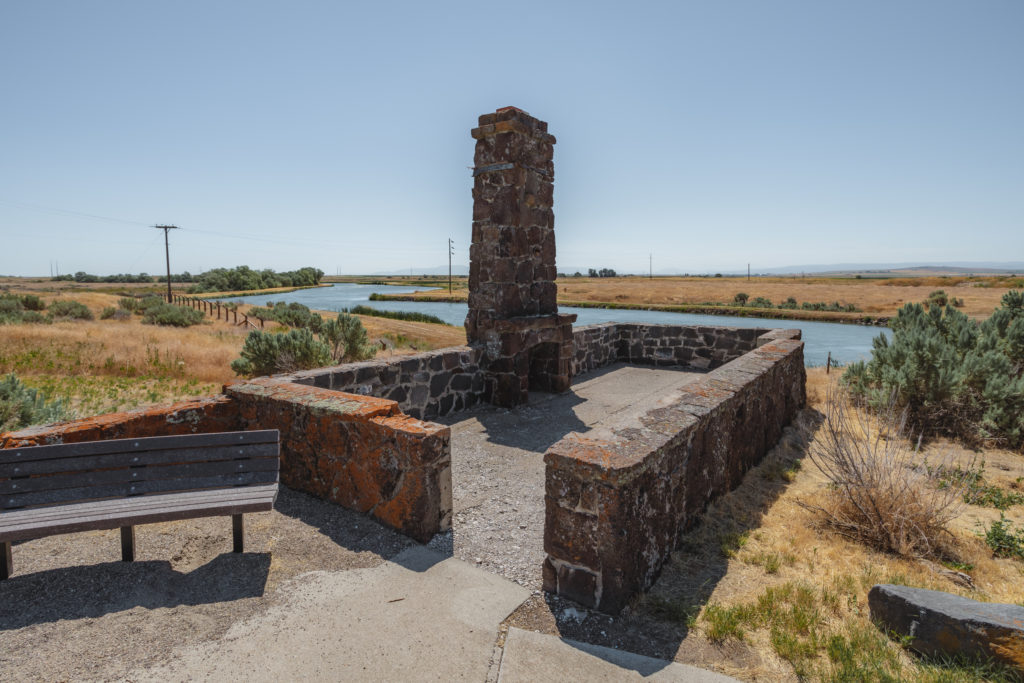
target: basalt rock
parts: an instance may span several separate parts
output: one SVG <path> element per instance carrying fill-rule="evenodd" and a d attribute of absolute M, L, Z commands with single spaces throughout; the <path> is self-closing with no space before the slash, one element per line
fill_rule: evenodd
<path fill-rule="evenodd" d="M 991 658 L 1015 667 L 1024 673 L 1024 607 L 1008 604 L 985 603 L 943 592 L 897 585 L 874 585 L 867 596 L 872 618 L 897 634 L 911 637 L 910 648 L 927 656 L 958 656 Z"/>

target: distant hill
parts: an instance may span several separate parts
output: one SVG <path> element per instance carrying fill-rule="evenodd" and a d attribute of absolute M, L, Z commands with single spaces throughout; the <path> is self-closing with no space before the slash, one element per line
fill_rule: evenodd
<path fill-rule="evenodd" d="M 1024 261 L 1012 262 L 942 262 L 929 264 L 925 262 L 809 264 L 770 268 L 758 268 L 755 263 L 751 274 L 766 275 L 782 275 L 799 274 L 814 275 L 873 274 L 877 276 L 905 276 L 984 274 L 988 275 L 1009 274 L 1024 274 Z M 374 275 L 393 276 L 448 275 L 447 264 L 440 266 L 424 267 L 369 273 Z M 685 270 L 681 269 L 657 269 L 654 274 L 663 276 L 689 274 L 695 275 L 700 274 L 746 275 L 746 270 L 706 269 Z M 571 275 L 576 272 L 587 273 L 587 267 L 565 267 L 558 265 L 558 272 Z M 468 265 L 452 265 L 452 275 L 468 276 Z M 630 274 L 627 270 L 617 270 L 621 275 Z M 633 275 L 646 275 L 646 272 L 637 272 Z"/>
<path fill-rule="evenodd" d="M 911 273 L 916 272 L 921 275 L 942 273 L 951 275 L 972 273 L 977 274 L 1014 274 L 1024 272 L 1024 262 L 949 262 L 943 263 L 906 262 L 898 263 L 865 264 L 861 263 L 796 265 L 777 268 L 755 269 L 758 273 L 781 274 L 807 273 L 812 274 L 862 273 L 906 272 Z"/>

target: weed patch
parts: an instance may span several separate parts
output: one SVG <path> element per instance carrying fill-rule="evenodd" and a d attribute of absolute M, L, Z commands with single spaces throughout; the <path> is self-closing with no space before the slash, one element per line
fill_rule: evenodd
<path fill-rule="evenodd" d="M 985 535 L 986 543 L 997 557 L 1011 558 L 1024 561 L 1024 527 L 1019 527 L 1015 530 L 1013 525 L 1001 512 L 999 520 L 992 522 Z"/>

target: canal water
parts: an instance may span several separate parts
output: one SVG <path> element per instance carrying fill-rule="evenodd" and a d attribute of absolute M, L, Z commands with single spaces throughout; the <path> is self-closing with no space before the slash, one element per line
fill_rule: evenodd
<path fill-rule="evenodd" d="M 859 325 L 803 321 L 678 313 L 653 310 L 605 309 L 559 306 L 559 313 L 577 313 L 576 326 L 608 322 L 624 322 L 741 327 L 798 328 L 802 330 L 805 343 L 805 361 L 808 366 L 823 366 L 830 352 L 833 359 L 843 364 L 870 357 L 873 339 L 880 334 L 891 336 L 889 329 Z M 399 286 L 341 283 L 328 287 L 300 290 L 285 294 L 258 295 L 235 298 L 231 300 L 264 306 L 268 301 L 298 302 L 314 309 L 336 311 L 362 304 L 381 310 L 425 313 L 433 315 L 453 325 L 463 326 L 468 309 L 466 303 L 451 303 L 408 301 L 369 301 L 370 293 L 399 294 L 425 291 L 430 288 Z"/>

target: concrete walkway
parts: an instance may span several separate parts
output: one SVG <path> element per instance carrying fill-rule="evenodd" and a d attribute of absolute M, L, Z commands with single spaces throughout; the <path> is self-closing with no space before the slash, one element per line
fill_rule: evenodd
<path fill-rule="evenodd" d="M 336 572 L 310 572 L 280 589 L 287 594 L 282 604 L 232 627 L 223 638 L 179 651 L 170 663 L 129 674 L 126 680 L 278 682 L 292 680 L 339 681 L 486 681 L 490 669 L 499 624 L 530 594 L 527 590 L 499 577 L 416 545 L 377 567 Z"/>
<path fill-rule="evenodd" d="M 732 679 L 692 667 L 511 628 L 502 647 L 497 646 L 501 622 L 530 595 L 526 589 L 491 573 L 417 545 L 376 568 L 305 573 L 281 589 L 286 598 L 278 606 L 233 626 L 223 638 L 178 650 L 170 662 L 129 673 L 124 681 L 227 681 L 276 683 L 283 680 L 344 681 L 586 681 L 642 680 L 723 683 Z"/>

